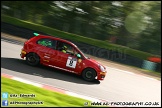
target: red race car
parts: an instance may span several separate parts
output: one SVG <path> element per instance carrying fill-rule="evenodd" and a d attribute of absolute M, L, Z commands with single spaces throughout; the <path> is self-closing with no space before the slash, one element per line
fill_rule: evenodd
<path fill-rule="evenodd" d="M 74 73 L 80 75 L 87 81 L 92 81 L 96 79 L 98 80 L 102 80 L 105 78 L 106 74 L 106 68 L 102 65 L 100 64 L 96 61 L 92 59 L 85 56 L 84 54 L 76 45 L 69 41 L 51 36 L 41 35 L 37 33 L 34 33 L 35 36 L 31 38 L 25 42 L 20 55 L 23 60 L 25 56 L 27 64 L 34 66 L 41 64 L 45 65 L 46 66 L 52 67 L 66 71 Z"/>

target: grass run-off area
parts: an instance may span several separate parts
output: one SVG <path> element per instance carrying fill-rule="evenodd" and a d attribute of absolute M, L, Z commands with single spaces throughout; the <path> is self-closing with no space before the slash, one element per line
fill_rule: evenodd
<path fill-rule="evenodd" d="M 8 106 L 12 107 L 84 107 L 84 103 L 86 102 L 90 102 L 90 101 L 75 97 L 70 96 L 63 94 L 51 91 L 46 90 L 42 88 L 37 87 L 32 85 L 26 84 L 21 82 L 6 78 L 2 77 L 1 78 L 1 100 L 8 100 Z M 37 101 L 43 102 L 43 104 L 39 104 L 35 105 L 36 104 L 30 105 L 20 104 L 14 105 L 16 104 L 11 104 L 9 103 L 14 101 L 25 102 L 34 101 L 39 102 Z M 20 97 L 18 98 L 14 97 L 10 97 L 10 94 L 18 94 L 16 95 L 20 96 L 20 94 L 33 94 L 36 96 L 34 97 Z M 3 92 L 7 92 L 9 94 L 7 99 L 2 98 L 2 94 Z"/>

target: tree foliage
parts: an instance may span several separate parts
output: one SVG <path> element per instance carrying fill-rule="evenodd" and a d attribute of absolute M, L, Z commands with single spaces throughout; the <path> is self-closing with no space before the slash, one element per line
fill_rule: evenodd
<path fill-rule="evenodd" d="M 84 36 L 98 39 L 103 40 L 110 42 L 113 36 L 115 40 L 113 43 L 129 47 L 135 49 L 140 50 L 151 53 L 161 55 L 161 1 L 24 1 L 1 1 L 1 12 L 8 15 L 22 19 L 45 25 L 54 28 L 68 32 L 78 34 Z"/>

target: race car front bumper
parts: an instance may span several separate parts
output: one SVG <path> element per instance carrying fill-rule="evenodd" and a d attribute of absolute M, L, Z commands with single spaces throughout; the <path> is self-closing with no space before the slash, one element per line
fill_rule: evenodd
<path fill-rule="evenodd" d="M 97 78 L 97 80 L 103 80 L 105 77 L 107 72 L 100 72 Z"/>
<path fill-rule="evenodd" d="M 20 57 L 24 59 L 25 55 L 26 55 L 26 51 L 22 50 L 21 51 Z"/>

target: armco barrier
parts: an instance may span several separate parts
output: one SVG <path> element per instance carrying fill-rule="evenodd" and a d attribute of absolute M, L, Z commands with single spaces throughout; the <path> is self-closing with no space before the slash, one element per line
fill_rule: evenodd
<path fill-rule="evenodd" d="M 125 54 L 126 50 L 121 53 L 117 52 L 121 49 L 114 49 L 117 51 L 106 50 L 108 49 L 101 48 L 87 44 L 83 43 L 79 43 L 71 41 L 74 43 L 81 49 L 84 53 L 89 54 L 93 56 L 100 57 L 98 58 L 103 58 L 108 60 L 120 63 L 141 68 L 143 64 L 143 60 L 132 56 L 127 54 Z M 40 33 L 41 34 L 48 35 L 48 34 L 37 31 L 35 31 L 28 29 L 20 27 L 15 26 L 7 23 L 1 22 L 1 32 L 7 33 L 13 35 L 28 39 L 32 37 L 34 32 Z M 161 72 L 161 65 L 158 64 L 160 63 L 158 63 L 155 70 Z"/>

